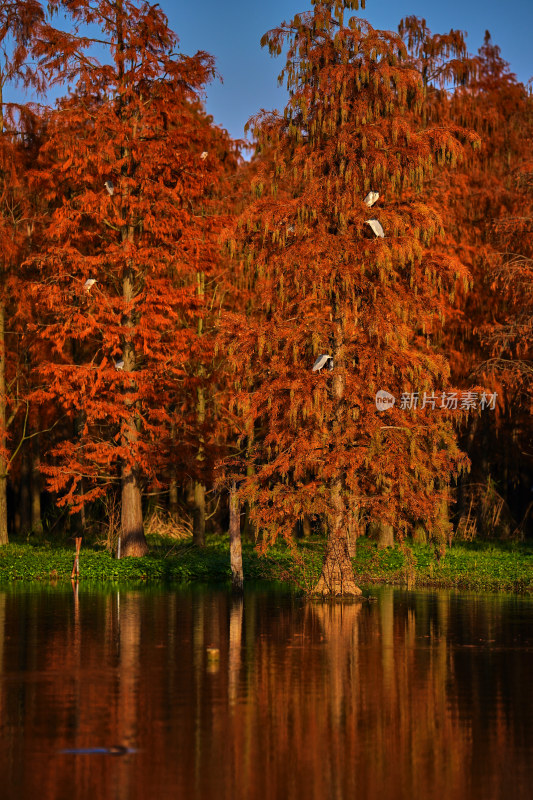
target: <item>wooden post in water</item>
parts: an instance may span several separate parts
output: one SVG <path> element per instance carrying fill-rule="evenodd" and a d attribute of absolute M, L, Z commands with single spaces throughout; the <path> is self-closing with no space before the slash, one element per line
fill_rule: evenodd
<path fill-rule="evenodd" d="M 240 518 L 240 503 L 237 492 L 236 480 L 232 480 L 229 503 L 230 511 L 229 535 L 230 545 L 230 560 L 232 579 L 232 587 L 235 592 L 241 593 L 243 589 L 242 545 L 241 541 Z"/>
<path fill-rule="evenodd" d="M 72 571 L 71 575 L 71 579 L 79 579 L 79 557 L 82 541 L 82 537 L 76 537 L 75 541 L 76 543 L 76 549 L 74 562 Z"/>

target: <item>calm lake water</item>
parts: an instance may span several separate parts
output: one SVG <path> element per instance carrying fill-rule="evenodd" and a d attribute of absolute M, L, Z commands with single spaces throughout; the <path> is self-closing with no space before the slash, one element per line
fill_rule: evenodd
<path fill-rule="evenodd" d="M 81 585 L 77 596 L 70 587 L 17 587 L 0 592 L 0 796 L 6 800 L 141 799 L 351 800 L 532 798 L 533 792 L 533 601 L 514 597 L 412 592 L 388 589 L 371 590 L 376 602 L 345 606 L 310 603 L 278 590 L 250 588 L 241 602 L 221 588 L 98 590 Z M 104 751 L 115 745 L 124 748 L 118 756 Z M 210 656 L 209 648 L 219 649 L 218 659 Z M 83 749 L 96 752 L 62 752 Z"/>

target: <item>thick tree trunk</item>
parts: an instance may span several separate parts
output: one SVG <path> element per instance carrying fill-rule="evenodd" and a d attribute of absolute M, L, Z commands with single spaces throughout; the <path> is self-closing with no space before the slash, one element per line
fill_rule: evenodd
<path fill-rule="evenodd" d="M 377 542 L 378 548 L 382 548 L 394 545 L 394 530 L 392 525 L 386 523 L 378 519 L 370 522 L 368 526 L 368 535 Z"/>
<path fill-rule="evenodd" d="M 137 479 L 130 469 L 123 468 L 122 487 L 121 522 L 121 557 L 133 556 L 140 557 L 148 554 L 148 548 L 143 529 L 143 519 L 141 497 L 141 491 Z"/>
<path fill-rule="evenodd" d="M 242 592 L 243 588 L 242 544 L 241 543 L 240 518 L 240 504 L 237 492 L 235 480 L 231 485 L 229 502 L 230 512 L 229 539 L 230 539 L 230 562 L 232 578 L 232 587 L 235 592 Z"/>
<path fill-rule="evenodd" d="M 31 441 L 32 472 L 31 477 L 31 521 L 33 534 L 41 537 L 43 530 L 41 511 L 41 483 L 39 437 L 34 436 Z"/>
<path fill-rule="evenodd" d="M 348 553 L 351 559 L 356 557 L 357 539 L 359 535 L 359 507 L 353 504 L 348 513 L 347 530 Z"/>
<path fill-rule="evenodd" d="M 5 309 L 3 301 L 0 301 L 0 545 L 4 545 L 8 543 L 7 489 L 7 477 L 8 463 L 5 457 L 7 443 L 6 430 L 6 409 L 5 354 Z"/>
<path fill-rule="evenodd" d="M 120 547 L 121 557 L 140 557 L 148 554 L 148 546 L 144 535 L 141 492 L 138 476 L 135 467 L 125 462 L 122 466 L 122 493 Z M 130 423 L 123 436 L 123 444 L 133 449 L 138 437 L 138 418 L 135 406 L 130 404 L 131 416 Z M 123 348 L 124 372 L 133 373 L 136 361 L 134 345 L 131 341 L 126 341 Z M 123 298 L 128 305 L 134 297 L 131 275 L 127 275 L 123 281 Z M 133 328 L 133 321 L 130 317 L 127 322 L 128 327 Z M 129 235 L 133 241 L 133 234 L 130 230 Z"/>
<path fill-rule="evenodd" d="M 200 481 L 195 481 L 194 486 L 193 530 L 193 543 L 199 547 L 205 547 L 205 510 L 206 506 L 205 495 L 205 487 Z"/>
<path fill-rule="evenodd" d="M 344 521 L 342 489 L 342 480 L 338 475 L 332 488 L 332 498 L 334 511 L 330 520 L 327 548 L 320 578 L 314 589 L 313 594 L 328 597 L 343 597 L 358 596 L 362 594 L 361 590 L 356 584 L 349 552 L 347 531 Z"/>
<path fill-rule="evenodd" d="M 313 594 L 329 597 L 345 597 L 361 595 L 361 590 L 356 584 L 349 552 L 345 493 L 344 491 L 342 467 L 339 465 L 331 480 L 330 486 L 332 510 L 328 523 L 328 537 L 327 548 L 320 578 L 314 589 Z M 332 389 L 335 405 L 331 425 L 331 438 L 334 442 L 342 433 L 344 427 L 345 407 L 345 352 L 343 327 L 339 309 L 338 295 L 334 292 L 333 301 L 336 313 L 335 339 L 332 353 L 334 368 Z"/>
<path fill-rule="evenodd" d="M 386 523 L 382 521 L 379 521 L 378 526 L 378 548 L 393 547 L 394 545 L 394 532 L 393 527 L 390 523 Z"/>

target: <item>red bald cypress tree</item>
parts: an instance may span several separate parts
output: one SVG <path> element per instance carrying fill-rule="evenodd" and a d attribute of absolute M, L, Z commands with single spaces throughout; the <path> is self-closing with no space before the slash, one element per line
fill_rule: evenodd
<path fill-rule="evenodd" d="M 210 270 L 214 254 L 211 236 L 212 217 L 197 210 L 208 195 L 219 169 L 219 158 L 204 124 L 199 124 L 199 94 L 214 70 L 212 58 L 202 52 L 190 58 L 175 53 L 177 40 L 159 6 L 122 0 L 101 0 L 96 4 L 80 0 L 64 4 L 78 28 L 77 36 L 50 30 L 42 52 L 43 65 L 74 85 L 71 94 L 59 103 L 48 122 L 49 140 L 42 153 L 41 179 L 53 212 L 41 254 L 35 261 L 42 275 L 33 288 L 50 354 L 40 365 L 41 402 L 53 400 L 75 425 L 76 436 L 57 443 L 48 466 L 49 486 L 74 510 L 105 493 L 110 485 L 120 482 L 122 503 L 121 532 L 122 555 L 142 556 L 147 550 L 143 529 L 141 498 L 143 486 L 169 472 L 167 456 L 172 438 L 181 434 L 180 415 L 198 380 L 190 366 L 191 354 L 198 345 L 198 318 L 202 311 L 202 300 L 197 291 L 197 275 Z M 98 25 L 101 32 L 95 39 L 106 46 L 110 63 L 100 63 L 86 50 L 95 40 L 83 36 L 85 24 Z"/>
<path fill-rule="evenodd" d="M 459 291 L 455 300 L 455 313 L 441 342 L 453 368 L 453 381 L 465 388 L 480 383 L 498 393 L 498 412 L 470 416 L 461 427 L 461 440 L 471 460 L 471 473 L 460 480 L 458 488 L 460 527 L 473 518 L 479 532 L 488 535 L 509 534 L 527 512 L 530 501 L 530 457 L 527 442 L 532 437 L 527 386 L 528 342 L 527 333 L 531 194 L 527 190 L 532 122 L 532 99 L 526 88 L 518 81 L 487 32 L 477 57 L 470 57 L 458 32 L 442 35 L 431 34 L 424 21 L 408 17 L 400 25 L 413 65 L 428 77 L 425 95 L 430 117 L 434 124 L 468 128 L 480 138 L 480 148 L 466 154 L 450 181 L 447 171 L 438 171 L 428 188 L 429 196 L 442 210 L 447 234 L 445 246 L 466 264 L 472 277 L 468 293 Z M 505 508 L 498 531 L 488 522 L 487 505 L 496 502 Z M 439 77 L 446 76 L 445 87 L 439 84 Z"/>
<path fill-rule="evenodd" d="M 445 386 L 449 371 L 445 360 L 434 348 L 431 337 L 439 330 L 457 280 L 466 278 L 461 262 L 433 245 L 442 237 L 443 225 L 437 210 L 419 196 L 436 163 L 453 163 L 463 147 L 447 126 L 431 126 L 424 117 L 424 84 L 398 35 L 373 29 L 366 21 L 344 17 L 357 3 L 327 0 L 264 36 L 263 42 L 276 55 L 287 45 L 287 64 L 279 80 L 286 80 L 291 95 L 283 116 L 262 113 L 253 122 L 260 149 L 266 154 L 255 182 L 257 198 L 243 213 L 229 245 L 234 252 L 242 283 L 252 287 L 257 299 L 242 314 L 227 315 L 226 334 L 230 357 L 240 381 L 239 403 L 263 435 L 256 443 L 254 473 L 242 481 L 240 495 L 251 503 L 253 520 L 262 531 L 264 546 L 280 535 L 291 538 L 295 519 L 310 515 L 324 520 L 328 534 L 327 551 L 316 593 L 327 595 L 358 594 L 348 553 L 348 531 L 362 519 L 378 518 L 394 525 L 399 536 L 415 520 L 437 525 L 450 474 L 462 462 L 449 417 L 438 406 L 404 410 L 396 405 L 386 413 L 376 410 L 375 395 L 379 389 L 389 390 L 399 401 L 401 393 L 418 393 L 420 400 Z M 332 370 L 311 371 L 319 354 L 332 356 Z M 379 192 L 379 200 L 371 207 L 364 202 L 368 192 Z"/>
<path fill-rule="evenodd" d="M 1 272 L 0 301 L 0 545 L 8 542 L 7 497 L 7 478 L 11 458 L 8 437 L 8 428 L 15 418 L 19 404 L 9 391 L 9 386 L 15 384 L 14 378 L 20 366 L 16 353 L 20 347 L 10 347 L 13 343 L 6 332 L 6 320 L 9 329 L 13 330 L 12 321 L 15 308 L 11 299 L 19 294 L 18 270 L 23 259 L 27 255 L 32 212 L 25 179 L 29 160 L 24 143 L 26 123 L 31 115 L 30 111 L 9 101 L 5 94 L 16 84 L 37 87 L 43 87 L 38 72 L 31 68 L 29 55 L 44 18 L 41 4 L 33 0 L 18 0 L 0 4 L 0 268 Z"/>

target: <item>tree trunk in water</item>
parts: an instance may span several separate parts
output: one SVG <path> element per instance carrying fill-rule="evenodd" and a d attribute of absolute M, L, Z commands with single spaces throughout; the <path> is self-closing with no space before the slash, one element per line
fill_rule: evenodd
<path fill-rule="evenodd" d="M 314 589 L 313 594 L 328 597 L 340 597 L 357 596 L 362 594 L 361 590 L 356 584 L 349 552 L 347 532 L 344 522 L 342 490 L 342 479 L 338 476 L 332 490 L 332 496 L 334 512 L 330 521 L 329 528 L 327 548 L 320 578 Z"/>
<path fill-rule="evenodd" d="M 235 592 L 242 592 L 243 585 L 242 549 L 241 542 L 240 519 L 240 505 L 235 482 L 233 482 L 230 491 L 230 498 L 229 502 L 230 510 L 230 523 L 229 528 L 230 550 L 230 562 L 232 577 L 232 587 Z"/>
<path fill-rule="evenodd" d="M 193 523 L 193 542 L 197 547 L 205 547 L 205 487 L 200 481 L 195 481 L 194 488 L 194 500 Z"/>
<path fill-rule="evenodd" d="M 140 557 L 148 554 L 148 548 L 144 533 L 141 497 L 141 491 L 136 478 L 130 469 L 124 468 L 123 472 L 122 483 L 121 526 L 121 557 Z"/>
<path fill-rule="evenodd" d="M 6 430 L 6 394 L 5 371 L 6 362 L 5 357 L 5 310 L 3 301 L 0 301 L 0 546 L 8 543 L 7 491 L 7 477 L 8 463 L 4 455 L 7 443 Z"/>
<path fill-rule="evenodd" d="M 38 536 L 42 536 L 43 530 L 41 511 L 41 486 L 40 463 L 39 436 L 34 436 L 31 441 L 32 468 L 31 483 L 31 502 L 32 532 Z"/>

